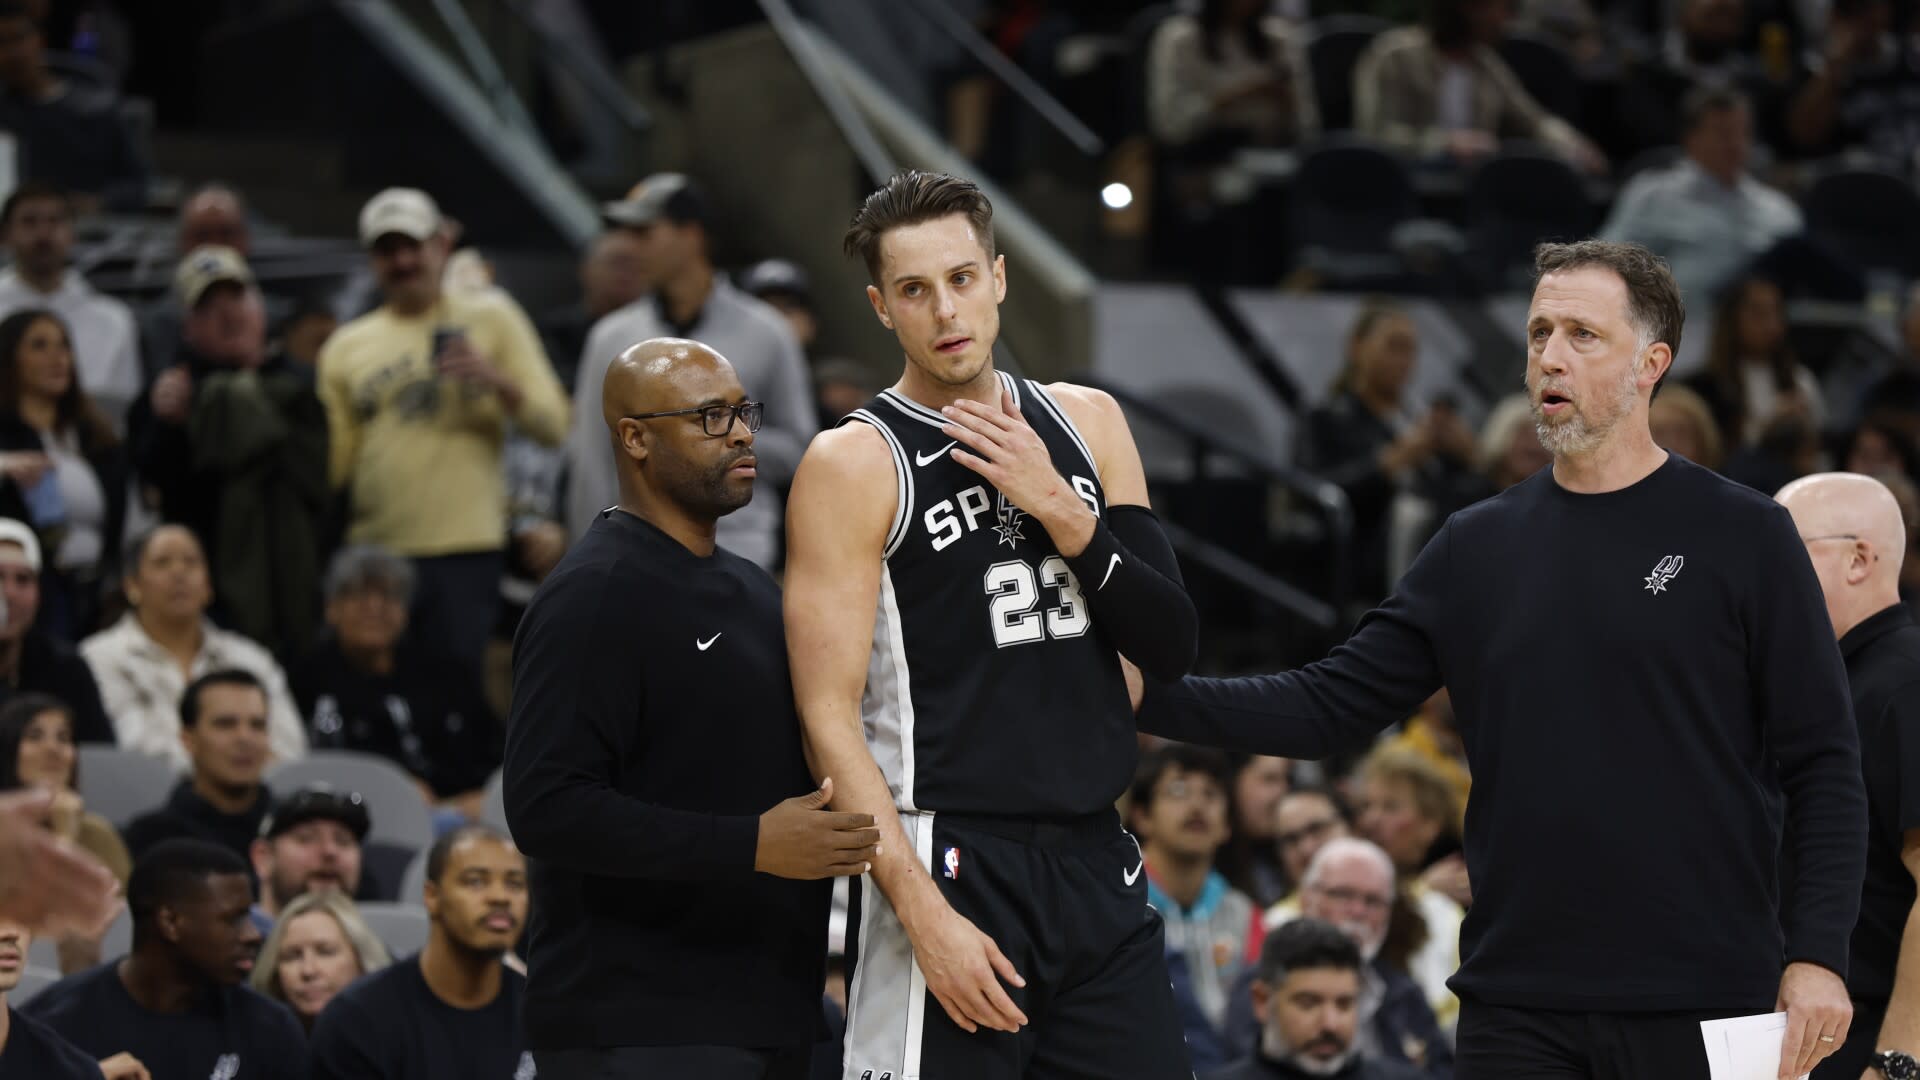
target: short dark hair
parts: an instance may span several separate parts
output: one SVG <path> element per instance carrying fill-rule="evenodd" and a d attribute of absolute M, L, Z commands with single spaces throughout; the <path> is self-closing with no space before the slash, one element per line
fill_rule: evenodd
<path fill-rule="evenodd" d="M 846 255 L 862 257 L 875 284 L 879 281 L 882 238 L 893 230 L 953 215 L 966 216 L 991 261 L 996 249 L 993 233 L 993 209 L 986 195 L 972 182 L 955 176 L 909 169 L 895 174 L 885 185 L 869 194 L 852 218 L 842 243 Z"/>
<path fill-rule="evenodd" d="M 121 576 L 129 578 L 136 575 L 150 545 L 163 531 L 178 530 L 186 532 L 200 547 L 204 558 L 207 546 L 198 533 L 189 526 L 176 522 L 163 522 L 137 532 L 122 548 Z"/>
<path fill-rule="evenodd" d="M 1291 786 L 1276 804 L 1276 810 L 1280 802 L 1296 797 L 1316 797 L 1326 801 L 1343 821 L 1351 824 L 1354 817 L 1351 807 L 1338 789 L 1324 782 Z"/>
<path fill-rule="evenodd" d="M 1737 88 L 1721 83 L 1705 83 L 1691 88 L 1682 99 L 1682 133 L 1691 133 L 1711 114 L 1733 109 L 1746 109 L 1751 115 L 1751 103 L 1749 97 Z"/>
<path fill-rule="evenodd" d="M 67 718 L 71 732 L 75 726 L 74 711 L 62 700 L 50 694 L 38 692 L 17 694 L 0 707 L 0 791 L 13 790 L 22 786 L 18 771 L 19 748 L 27 728 L 37 716 L 49 711 L 61 713 Z M 73 773 L 68 779 L 69 784 L 77 785 L 77 753 Z"/>
<path fill-rule="evenodd" d="M 512 847 L 513 843 L 509 836 L 498 828 L 482 823 L 471 823 L 462 825 L 439 837 L 429 849 L 426 866 L 426 880 L 440 885 L 453 849 L 462 842 L 474 839 L 492 840 Z"/>
<path fill-rule="evenodd" d="M 1649 343 L 1665 343 L 1677 357 L 1686 313 L 1680 290 L 1666 261 L 1641 244 L 1590 239 L 1567 243 L 1544 243 L 1535 248 L 1535 289 L 1545 275 L 1595 267 L 1610 271 L 1623 280 L 1628 296 L 1628 319 Z"/>
<path fill-rule="evenodd" d="M 178 905 L 205 890 L 208 877 L 232 874 L 246 877 L 251 873 L 247 863 L 235 852 L 224 846 L 193 838 L 174 838 L 154 844 L 136 860 L 127 887 L 127 903 L 133 923 L 136 948 L 145 937 L 145 931 L 160 908 Z"/>
<path fill-rule="evenodd" d="M 1266 935 L 1257 967 L 1257 979 L 1275 988 L 1293 971 L 1320 969 L 1337 969 L 1358 972 L 1363 962 L 1358 947 L 1346 933 L 1324 921 L 1303 917 L 1283 924 Z"/>
<path fill-rule="evenodd" d="M 1213 778 L 1224 792 L 1231 792 L 1233 772 L 1231 760 L 1226 753 L 1217 749 L 1180 743 L 1174 743 L 1156 749 L 1143 756 L 1136 770 L 1131 790 L 1131 807 L 1144 811 L 1151 807 L 1157 782 L 1168 771 L 1175 770 L 1205 774 Z"/>
<path fill-rule="evenodd" d="M 199 719 L 201 700 L 204 691 L 210 686 L 230 686 L 249 687 L 266 696 L 266 687 L 259 677 L 248 671 L 236 667 L 211 671 L 193 680 L 183 692 L 180 704 L 180 720 L 183 728 L 193 728 Z"/>
<path fill-rule="evenodd" d="M 62 187 L 43 181 L 29 180 L 17 185 L 0 206 L 0 229 L 9 228 L 18 208 L 29 202 L 46 200 L 57 201 L 70 218 L 75 211 L 70 193 Z M 6 17 L 4 12 L 0 10 L 0 18 Z"/>

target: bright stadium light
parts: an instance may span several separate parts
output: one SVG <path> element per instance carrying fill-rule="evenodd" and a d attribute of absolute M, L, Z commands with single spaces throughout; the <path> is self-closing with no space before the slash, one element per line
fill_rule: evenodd
<path fill-rule="evenodd" d="M 1133 194 L 1126 184 L 1115 182 L 1107 185 L 1102 189 L 1101 196 L 1103 202 L 1106 207 L 1113 210 L 1119 210 L 1127 208 L 1133 200 Z"/>

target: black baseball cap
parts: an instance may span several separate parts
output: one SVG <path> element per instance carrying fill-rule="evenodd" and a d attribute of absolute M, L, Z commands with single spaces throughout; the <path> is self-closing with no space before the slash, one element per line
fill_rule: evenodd
<path fill-rule="evenodd" d="M 773 295 L 789 296 L 804 304 L 810 303 L 810 281 L 804 269 L 789 260 L 781 259 L 767 259 L 750 266 L 740 275 L 739 284 L 743 290 L 756 297 L 764 299 Z"/>
<path fill-rule="evenodd" d="M 313 783 L 285 796 L 263 820 L 260 829 L 261 838 L 271 840 L 304 823 L 317 820 L 337 822 L 350 830 L 358 842 L 363 842 L 370 828 L 370 816 L 363 797 L 358 792 L 343 792 L 323 783 Z"/>
<path fill-rule="evenodd" d="M 622 200 L 601 204 L 602 218 L 610 225 L 639 228 L 664 220 L 680 224 L 690 223 L 706 224 L 708 220 L 708 206 L 704 195 L 688 176 L 682 173 L 655 173 L 634 186 Z"/>

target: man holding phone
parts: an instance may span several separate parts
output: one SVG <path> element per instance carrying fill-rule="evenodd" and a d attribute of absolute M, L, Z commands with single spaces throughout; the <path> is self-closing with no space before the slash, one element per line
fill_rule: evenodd
<path fill-rule="evenodd" d="M 380 545 L 412 560 L 417 582 L 410 622 L 416 641 L 477 671 L 494 619 L 508 529 L 501 459 L 509 425 L 543 443 L 556 446 L 568 430 L 568 404 L 533 327 L 521 310 L 498 291 L 448 292 L 441 281 L 452 241 L 432 197 L 416 189 L 390 188 L 368 201 L 358 226 L 384 304 L 340 328 L 320 352 L 317 390 L 330 418 L 332 482 L 349 496 L 347 543 Z"/>

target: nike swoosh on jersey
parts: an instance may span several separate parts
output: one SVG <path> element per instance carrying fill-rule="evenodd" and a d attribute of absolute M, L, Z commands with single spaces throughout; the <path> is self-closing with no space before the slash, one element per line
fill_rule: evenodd
<path fill-rule="evenodd" d="M 1096 591 L 1103 589 L 1105 585 L 1110 578 L 1113 571 L 1122 561 L 1120 556 L 1116 553 L 1110 555 L 1110 561 L 1106 571 Z"/>
<path fill-rule="evenodd" d="M 1123 877 L 1125 885 L 1130 886 L 1136 882 L 1144 865 L 1143 859 L 1137 866 L 1130 871 L 1123 871 Z"/>
<path fill-rule="evenodd" d="M 929 455 L 915 454 L 916 466 L 924 467 L 944 455 L 958 443 L 957 442 L 950 442 L 943 447 Z"/>
<path fill-rule="evenodd" d="M 696 646 L 698 650 L 704 652 L 724 633 L 720 632 L 703 642 L 696 639 Z"/>

